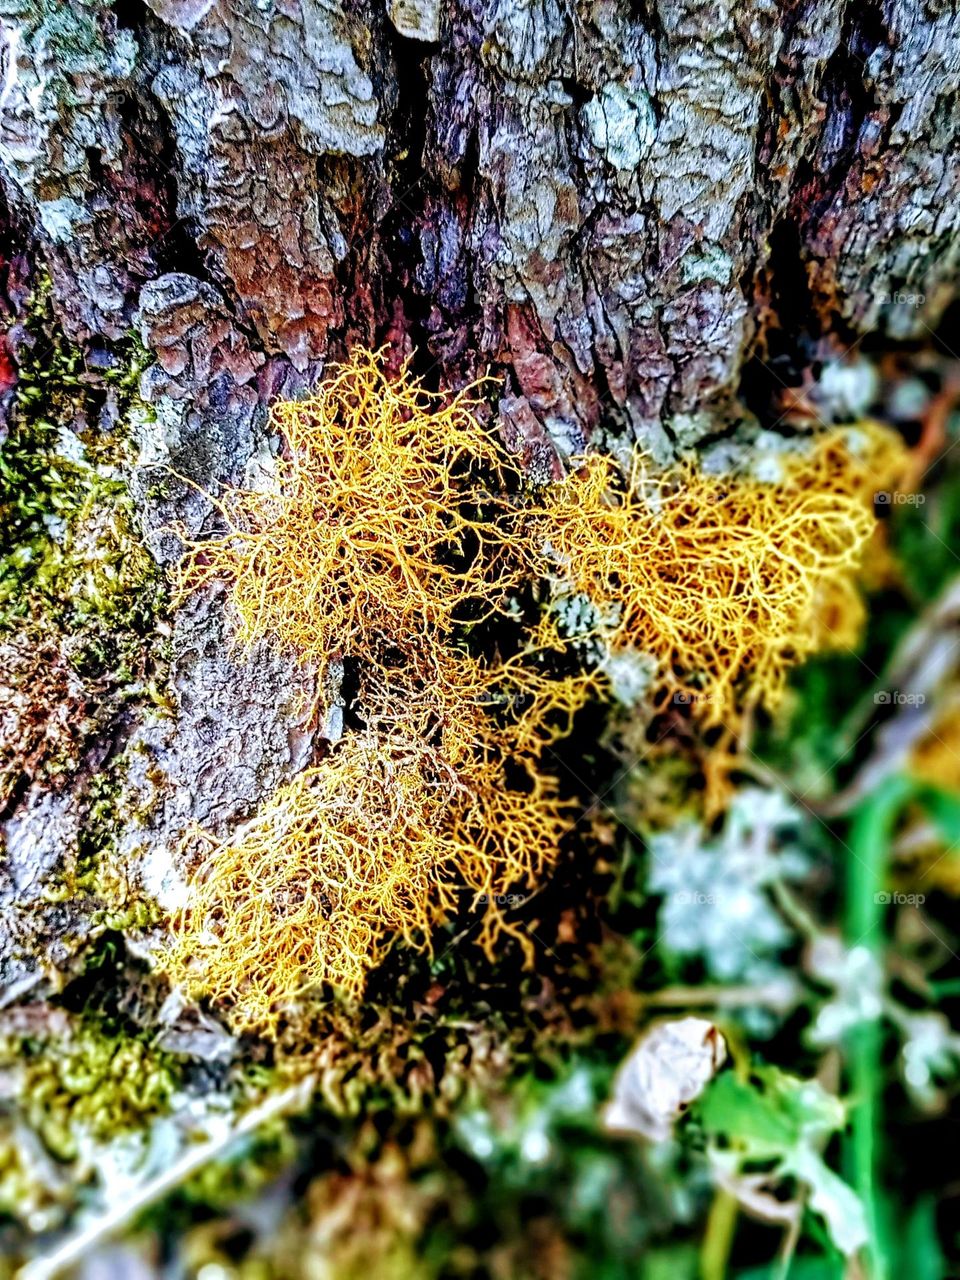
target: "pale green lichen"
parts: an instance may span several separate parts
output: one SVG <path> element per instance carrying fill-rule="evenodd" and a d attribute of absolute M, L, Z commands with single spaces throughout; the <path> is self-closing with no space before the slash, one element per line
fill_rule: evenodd
<path fill-rule="evenodd" d="M 649 96 L 640 89 L 630 89 L 611 81 L 603 87 L 597 96 L 590 99 L 583 108 L 583 118 L 590 138 L 594 145 L 617 170 L 632 173 L 652 144 L 656 133 L 656 118 Z"/>

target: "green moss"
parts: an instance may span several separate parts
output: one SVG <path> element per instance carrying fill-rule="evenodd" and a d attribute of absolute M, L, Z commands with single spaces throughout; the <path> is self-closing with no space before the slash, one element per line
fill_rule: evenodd
<path fill-rule="evenodd" d="M 74 900 L 81 895 L 92 900 L 90 918 L 94 930 L 118 933 L 145 929 L 160 922 L 160 908 L 153 900 L 143 897 L 127 876 L 123 859 L 116 848 L 115 834 L 125 820 L 135 817 L 122 805 L 123 756 L 93 777 L 89 785 L 89 805 L 84 823 L 78 834 L 76 853 L 58 879 L 47 886 L 43 895 L 45 902 Z"/>
<path fill-rule="evenodd" d="M 88 357 L 68 340 L 54 319 L 50 283 L 39 284 L 23 321 L 29 338 L 23 346 L 9 434 L 0 447 L 0 633 L 16 640 L 0 663 L 0 687 L 18 707 L 17 723 L 35 728 L 0 744 L 0 794 L 10 794 L 22 774 L 55 773 L 75 768 L 87 742 L 103 724 L 116 722 L 126 702 L 163 701 L 156 682 L 163 669 L 167 640 L 155 630 L 165 599 L 165 579 L 140 538 L 127 478 L 135 460 L 129 437 L 129 422 L 150 412 L 137 397 L 140 377 L 151 356 L 134 336 Z M 75 857 L 47 898 L 69 898 L 81 893 L 97 899 L 96 925 L 138 927 L 152 922 L 150 908 L 130 893 L 121 860 L 114 856 L 114 833 L 122 821 L 123 759 L 110 759 L 92 779 L 88 812 Z M 30 651 L 44 654 L 43 679 L 31 677 L 16 660 L 30 636 Z M 62 714 L 63 689 L 73 688 L 83 716 Z M 49 674 L 67 672 L 58 683 Z"/>
<path fill-rule="evenodd" d="M 134 337 L 116 346 L 111 367 L 101 371 L 87 369 L 82 353 L 68 342 L 53 319 L 49 283 L 38 287 L 24 324 L 34 343 L 20 369 L 10 434 L 0 450 L 0 628 L 15 626 L 27 617 L 42 617 L 62 629 L 90 631 L 84 657 L 90 665 L 101 670 L 130 663 L 124 637 L 149 630 L 162 597 L 162 577 L 135 531 L 135 515 L 124 475 L 131 461 L 125 427 L 132 412 L 140 410 L 136 387 L 149 355 Z M 107 395 L 115 396 L 117 429 L 102 430 L 99 423 Z"/>
<path fill-rule="evenodd" d="M 83 1023 L 71 1034 L 40 1041 L 11 1036 L 0 1047 L 0 1065 L 18 1065 L 22 1075 L 19 1101 L 22 1117 L 56 1159 L 69 1162 L 78 1158 L 85 1140 L 104 1142 L 116 1135 L 140 1128 L 147 1118 L 166 1112 L 179 1080 L 174 1060 L 137 1039 L 106 1035 L 94 1023 Z M 4 1180 L 0 1173 L 0 1206 L 6 1200 Z"/>
<path fill-rule="evenodd" d="M 228 1211 L 238 1204 L 251 1199 L 276 1179 L 283 1170 L 289 1167 L 297 1149 L 295 1139 L 286 1120 L 278 1119 L 265 1125 L 253 1135 L 239 1143 L 222 1159 L 211 1162 L 184 1185 L 178 1197 L 188 1205 Z"/>

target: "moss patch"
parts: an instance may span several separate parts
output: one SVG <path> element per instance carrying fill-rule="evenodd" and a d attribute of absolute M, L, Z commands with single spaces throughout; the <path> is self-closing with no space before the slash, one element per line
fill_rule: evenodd
<path fill-rule="evenodd" d="M 53 316 L 49 282 L 40 282 L 24 319 L 17 388 L 8 435 L 0 446 L 0 706 L 0 803 L 7 807 L 39 772 L 62 778 L 78 767 L 86 744 L 105 724 L 115 724 L 124 704 L 141 696 L 163 651 L 154 642 L 156 620 L 164 601 L 164 579 L 140 538 L 127 478 L 133 463 L 128 431 L 133 416 L 147 412 L 136 392 L 148 354 L 135 337 L 86 354 L 68 341 Z"/>
<path fill-rule="evenodd" d="M 101 666 L 112 657 L 103 637 L 108 633 L 142 632 L 150 625 L 160 597 L 161 576 L 136 532 L 133 509 L 125 478 L 131 461 L 126 429 L 131 412 L 142 409 L 135 389 L 149 355 L 133 336 L 103 357 L 104 368 L 89 369 L 80 350 L 69 344 L 52 317 L 49 283 L 37 288 L 25 322 L 27 334 L 9 435 L 0 451 L 0 628 L 8 629 L 28 618 L 41 617 L 61 629 L 94 629 L 99 643 L 90 642 L 90 657 Z"/>

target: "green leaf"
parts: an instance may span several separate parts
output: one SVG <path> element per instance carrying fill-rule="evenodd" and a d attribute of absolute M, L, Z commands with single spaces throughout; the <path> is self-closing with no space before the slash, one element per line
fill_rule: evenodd
<path fill-rule="evenodd" d="M 781 1110 L 776 1101 L 753 1085 L 740 1079 L 733 1071 L 720 1074 L 706 1089 L 699 1102 L 698 1111 L 703 1127 L 708 1136 L 748 1146 L 752 1155 L 772 1154 L 776 1155 L 790 1149 L 800 1137 L 795 1118 Z"/>
<path fill-rule="evenodd" d="M 704 1129 L 711 1137 L 722 1137 L 749 1147 L 753 1155 L 787 1153 L 802 1142 L 830 1134 L 844 1127 L 846 1113 L 842 1103 L 824 1090 L 818 1082 L 803 1080 L 771 1067 L 762 1067 L 755 1071 L 752 1082 L 741 1080 L 732 1072 L 723 1073 L 712 1082 L 701 1099 L 699 1111 Z"/>
<path fill-rule="evenodd" d="M 816 1081 L 797 1078 L 770 1066 L 758 1068 L 750 1080 L 742 1080 L 733 1071 L 720 1075 L 707 1087 L 696 1108 L 704 1131 L 728 1164 L 732 1152 L 740 1156 L 741 1164 L 759 1160 L 776 1161 L 770 1177 L 793 1177 L 806 1186 L 810 1209 L 821 1217 L 836 1248 L 849 1257 L 867 1243 L 868 1235 L 864 1206 L 852 1188 L 827 1166 L 818 1150 L 823 1140 L 846 1124 L 846 1107 Z"/>

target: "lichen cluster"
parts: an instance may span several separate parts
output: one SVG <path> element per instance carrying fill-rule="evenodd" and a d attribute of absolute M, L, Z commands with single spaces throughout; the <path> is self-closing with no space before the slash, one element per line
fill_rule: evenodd
<path fill-rule="evenodd" d="M 500 901 L 517 887 L 532 887 L 555 860 L 577 810 L 564 798 L 549 753 L 584 704 L 604 688 L 611 655 L 640 651 L 653 659 L 655 704 L 678 698 L 705 728 L 723 726 L 730 761 L 752 708 L 776 705 L 790 666 L 831 643 L 850 643 L 860 617 L 855 575 L 875 526 L 869 496 L 900 458 L 894 435 L 871 427 L 856 441 L 841 431 L 821 435 L 789 462 L 777 483 L 706 474 L 690 463 L 656 476 L 639 453 L 626 477 L 609 458 L 591 454 L 561 484 L 533 490 L 478 418 L 473 391 L 449 398 L 430 395 L 406 372 L 388 379 L 374 354 L 358 353 L 305 401 L 275 405 L 272 423 L 285 445 L 270 484 L 259 490 L 232 490 L 217 504 L 226 527 L 222 539 L 188 543 L 178 586 L 181 596 L 226 578 L 238 643 L 270 639 L 314 669 L 345 718 L 325 757 L 282 788 L 248 824 L 225 838 L 192 831 L 195 854 L 188 904 L 173 922 L 173 941 L 162 961 L 174 981 L 225 1003 L 234 1026 L 274 1034 L 291 1000 L 326 983 L 355 996 L 395 938 L 429 950 L 433 931 L 467 894 L 481 913 L 476 935 L 489 956 L 506 934 L 531 947 Z M 586 603 L 587 626 L 565 627 L 561 605 L 576 596 Z"/>
<path fill-rule="evenodd" d="M 440 637 L 449 637 L 459 622 L 495 608 L 519 578 L 520 566 L 506 555 L 511 542 L 508 486 L 517 487 L 521 478 L 492 436 L 480 427 L 475 413 L 480 404 L 468 392 L 450 399 L 431 395 L 409 378 L 390 380 L 381 373 L 376 356 L 361 352 L 302 401 L 276 403 L 270 425 L 286 442 L 269 487 L 261 491 L 229 490 L 218 506 L 227 528 L 223 540 L 190 543 L 181 576 L 181 591 L 193 591 L 210 579 L 228 577 L 240 644 L 268 636 L 307 659 L 324 664 L 338 652 L 375 663 L 384 639 L 401 647 L 417 639 L 425 626 Z"/>
<path fill-rule="evenodd" d="M 541 493 L 533 517 L 536 546 L 548 549 L 543 572 L 552 572 L 555 599 L 577 593 L 591 604 L 591 624 L 578 630 L 580 644 L 593 638 L 609 652 L 640 651 L 656 658 L 655 690 L 658 701 L 688 708 L 704 730 L 721 729 L 708 758 L 709 801 L 726 798 L 723 777 L 736 755 L 744 727 L 755 707 L 775 708 L 782 698 L 790 669 L 816 652 L 855 645 L 864 616 L 857 575 L 876 528 L 872 495 L 893 487 L 908 458 L 899 436 L 876 423 L 850 431 L 840 429 L 815 436 L 808 451 L 785 458 L 778 481 L 708 474 L 692 462 L 655 475 L 639 453 L 625 477 L 611 458 L 592 454 L 580 469 Z"/>
<path fill-rule="evenodd" d="M 345 708 L 348 729 L 319 763 L 282 788 L 252 821 L 225 841 L 205 837 L 188 904 L 173 922 L 173 944 L 164 961 L 177 983 L 228 1002 L 234 1026 L 273 1030 L 294 997 L 327 983 L 354 997 L 361 992 L 368 972 L 395 939 L 429 949 L 433 930 L 466 894 L 483 912 L 477 940 L 489 955 L 506 934 L 530 951 L 530 937 L 510 920 L 505 896 L 532 884 L 555 859 L 571 816 L 545 752 L 589 695 L 591 676 L 544 672 L 545 654 L 519 645 L 508 655 L 477 656 L 465 641 L 494 613 L 507 614 L 509 589 L 520 590 L 528 570 L 512 548 L 521 540 L 509 489 L 520 484 L 515 467 L 478 424 L 470 397 L 431 398 L 411 379 L 387 380 L 373 356 L 360 355 L 303 403 L 277 405 L 274 422 L 287 444 L 274 485 L 264 492 L 233 491 L 219 506 L 228 528 L 222 541 L 190 544 L 182 569 L 180 593 L 195 590 L 212 578 L 227 577 L 239 643 L 267 637 L 328 673 L 336 665 L 355 688 Z"/>
<path fill-rule="evenodd" d="M 878 426 L 863 437 L 867 456 L 859 459 L 841 432 L 826 434 L 815 440 L 810 451 L 786 461 L 781 479 L 775 483 L 707 474 L 691 463 L 662 476 L 653 476 L 641 454 L 635 457 L 631 474 L 625 478 L 611 458 L 595 454 L 561 483 L 544 489 L 534 522 L 555 566 L 558 591 L 580 591 L 594 604 L 594 630 L 612 650 L 632 645 L 657 657 L 657 683 L 662 693 L 702 707 L 707 726 L 739 719 L 742 708 L 759 703 L 772 707 L 781 698 L 791 666 L 834 643 L 851 644 L 861 612 L 855 582 L 864 549 L 876 526 L 870 495 L 876 489 L 881 453 L 891 447 L 892 433 Z"/>

